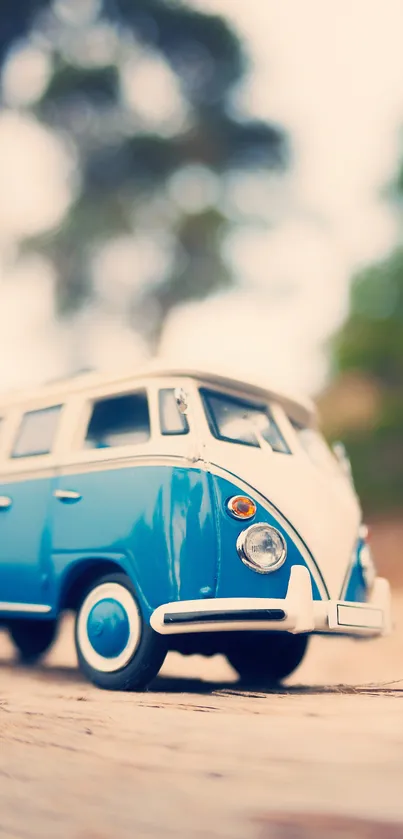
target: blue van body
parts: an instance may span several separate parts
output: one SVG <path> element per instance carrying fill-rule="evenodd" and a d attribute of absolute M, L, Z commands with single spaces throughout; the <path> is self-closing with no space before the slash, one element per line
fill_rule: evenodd
<path fill-rule="evenodd" d="M 228 395 L 229 414 L 244 411 L 244 430 L 234 432 L 234 419 L 223 434 L 210 413 L 206 416 L 196 383 L 193 394 L 195 410 L 185 422 L 167 414 L 174 428 L 166 431 L 158 414 L 158 389 L 173 387 L 172 372 L 168 380 L 152 378 L 152 387 L 142 380 L 142 422 L 144 426 L 144 399 L 148 399 L 146 435 L 141 427 L 143 448 L 99 441 L 87 454 L 74 436 L 80 428 L 81 440 L 86 441 L 92 407 L 108 396 L 108 387 L 73 390 L 71 405 L 69 387 L 54 394 L 53 402 L 61 411 L 60 427 L 48 449 L 43 442 L 32 444 L 32 451 L 15 452 L 21 422 L 35 413 L 35 399 L 5 405 L 0 430 L 2 477 L 0 476 L 0 619 L 18 639 L 16 643 L 22 651 L 25 645 L 21 633 L 25 623 L 33 640 L 33 623 L 49 621 L 53 626 L 66 609 L 82 610 L 83 598 L 90 597 L 78 628 L 79 656 L 90 671 L 115 680 L 137 655 L 148 632 L 173 647 L 176 635 L 208 633 L 214 638 L 213 651 L 220 651 L 219 635 L 246 630 L 250 638 L 254 631 L 298 635 L 312 632 L 376 635 L 386 632 L 389 612 L 387 582 L 374 577 L 365 534 L 361 527 L 346 544 L 351 548 L 336 579 L 329 562 L 323 571 L 323 562 L 287 509 L 279 507 L 278 497 L 230 462 L 232 450 L 239 450 L 239 463 L 259 465 L 260 449 L 277 452 L 262 472 L 275 475 L 283 463 L 290 476 L 293 456 L 303 476 L 306 456 L 297 450 L 297 420 L 282 419 L 278 405 L 269 410 L 265 422 L 271 422 L 267 445 L 261 415 L 267 410 L 259 404 L 242 402 L 243 397 Z M 282 550 L 282 558 L 270 567 L 245 560 L 246 538 L 266 539 L 267 550 Z M 133 640 L 137 618 L 132 612 L 125 589 L 120 602 L 118 573 L 130 582 L 123 584 L 134 598 L 140 623 L 137 640 Z M 231 500 L 241 498 L 252 510 L 246 518 L 231 507 Z M 97 602 L 92 593 L 101 578 L 111 577 L 102 598 Z M 110 400 L 132 392 L 125 379 L 120 389 L 113 382 Z M 51 396 L 37 398 L 37 413 L 48 413 Z M 123 646 L 133 644 L 130 661 L 123 658 L 117 639 L 121 637 Z M 217 389 L 216 401 L 223 398 L 228 382 L 212 380 Z M 288 477 L 283 492 L 283 499 L 296 493 Z M 256 411 L 263 432 L 250 423 Z M 263 552 L 257 541 L 251 550 Z M 37 435 L 41 416 L 35 418 Z"/>
<path fill-rule="evenodd" d="M 14 507 L 26 512 L 8 520 L 0 519 L 2 543 L 0 573 L 2 600 L 21 605 L 21 616 L 27 603 L 49 608 L 37 614 L 54 619 L 63 608 L 68 591 L 76 576 L 97 561 L 112 561 L 134 581 L 145 614 L 149 617 L 154 609 L 166 602 L 213 597 L 233 597 L 237 596 L 285 598 L 292 565 L 306 565 L 297 546 L 274 517 L 258 503 L 254 521 L 265 522 L 278 528 L 287 542 L 287 560 L 274 576 L 260 577 L 237 560 L 236 541 L 244 525 L 226 514 L 226 500 L 240 493 L 240 488 L 232 481 L 189 467 L 151 464 L 71 475 L 67 483 L 79 491 L 81 498 L 61 505 L 52 493 L 67 480 L 58 478 L 33 480 L 0 486 L 0 493 L 7 491 L 12 498 Z M 358 578 L 350 584 L 349 595 L 352 600 L 366 598 L 359 571 L 355 564 L 350 571 Z M 313 599 L 319 600 L 320 596 L 316 583 L 312 577 Z"/>

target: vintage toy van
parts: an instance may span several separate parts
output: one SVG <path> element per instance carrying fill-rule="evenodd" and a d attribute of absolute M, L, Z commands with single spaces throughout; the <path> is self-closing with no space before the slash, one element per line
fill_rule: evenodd
<path fill-rule="evenodd" d="M 0 403 L 0 616 L 24 661 L 33 661 L 46 652 L 54 638 L 60 617 L 67 609 L 76 612 L 75 639 L 79 663 L 84 673 L 98 686 L 111 689 L 138 689 L 147 685 L 158 672 L 169 648 L 186 653 L 225 654 L 243 679 L 270 684 L 287 676 L 301 663 L 311 633 L 375 636 L 388 632 L 390 620 L 390 595 L 387 581 L 376 576 L 359 505 L 345 459 L 336 459 L 319 433 L 313 405 L 262 387 L 204 371 L 151 368 L 146 374 L 108 379 L 90 373 L 28 393 L 7 396 Z"/>

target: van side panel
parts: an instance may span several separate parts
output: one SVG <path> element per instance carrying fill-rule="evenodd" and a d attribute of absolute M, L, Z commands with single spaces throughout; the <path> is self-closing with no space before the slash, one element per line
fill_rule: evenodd
<path fill-rule="evenodd" d="M 59 603 L 64 581 L 72 565 L 90 558 L 116 558 L 133 579 L 146 615 L 162 603 L 182 599 L 195 599 L 214 594 L 216 585 L 217 547 L 216 529 L 209 488 L 208 475 L 203 471 L 180 466 L 159 463 L 101 470 L 98 463 L 96 470 L 62 476 L 55 480 L 57 489 L 72 490 L 80 494 L 82 498 L 74 503 L 53 498 L 51 518 L 52 532 L 52 551 L 54 567 L 54 598 Z"/>
<path fill-rule="evenodd" d="M 50 503 L 52 478 L 43 477 L 37 479 L 0 483 L 0 495 L 10 500 L 12 505 L 7 509 L 3 508 L 0 513 L 0 601 L 6 603 L 48 605 L 50 596 L 51 568 L 50 564 L 51 552 L 49 524 L 48 518 Z"/>

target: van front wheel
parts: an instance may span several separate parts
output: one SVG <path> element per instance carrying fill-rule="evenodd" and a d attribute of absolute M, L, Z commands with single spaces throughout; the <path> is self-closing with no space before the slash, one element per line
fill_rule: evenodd
<path fill-rule="evenodd" d="M 243 633 L 231 633 L 228 638 L 228 642 L 225 652 L 229 662 L 238 673 L 243 682 L 259 686 L 267 686 L 274 685 L 291 674 L 303 660 L 308 644 L 308 636 L 300 634 L 294 635 L 284 632 L 247 632 Z"/>
<path fill-rule="evenodd" d="M 78 660 L 82 671 L 98 687 L 111 690 L 138 690 L 147 686 L 157 674 L 165 658 L 166 650 L 161 637 L 154 631 L 143 617 L 138 603 L 134 586 L 126 575 L 118 573 L 102 577 L 92 584 L 84 596 L 76 617 L 75 637 Z"/>
<path fill-rule="evenodd" d="M 9 623 L 8 627 L 11 638 L 18 651 L 20 662 L 26 664 L 34 664 L 46 653 L 54 641 L 56 636 L 57 628 L 57 622 L 52 620 L 24 619 L 15 619 Z"/>

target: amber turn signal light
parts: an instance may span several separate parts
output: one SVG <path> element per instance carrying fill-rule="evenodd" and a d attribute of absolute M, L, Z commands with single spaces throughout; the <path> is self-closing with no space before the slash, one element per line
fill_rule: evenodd
<path fill-rule="evenodd" d="M 256 505 L 253 500 L 246 496 L 234 496 L 228 500 L 227 505 L 228 512 L 235 518 L 245 520 L 252 518 L 256 512 Z"/>

